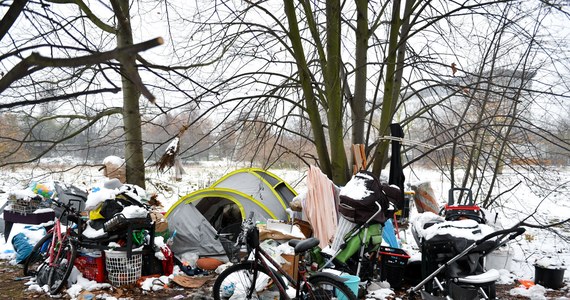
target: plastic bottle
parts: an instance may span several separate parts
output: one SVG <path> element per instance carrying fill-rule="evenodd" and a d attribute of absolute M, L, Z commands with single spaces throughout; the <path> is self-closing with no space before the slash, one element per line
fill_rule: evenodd
<path fill-rule="evenodd" d="M 172 246 L 174 237 L 176 236 L 176 230 L 174 230 L 171 236 L 167 239 L 166 243 L 169 247 Z"/>

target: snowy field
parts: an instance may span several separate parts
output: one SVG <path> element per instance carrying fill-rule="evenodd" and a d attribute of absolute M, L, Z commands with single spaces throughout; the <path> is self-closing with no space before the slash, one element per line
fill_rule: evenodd
<path fill-rule="evenodd" d="M 487 211 L 487 218 L 496 219 L 498 228 L 508 228 L 527 218 L 526 222 L 534 224 L 552 224 L 570 218 L 570 168 L 558 168 L 547 171 L 543 174 L 548 181 L 533 179 L 531 174 L 503 174 L 500 178 L 501 184 L 497 190 L 497 194 L 504 192 L 501 196 L 497 207 Z M 511 242 L 503 254 L 511 256 L 513 260 L 503 268 L 500 283 L 513 283 L 515 279 L 534 279 L 534 265 L 537 261 L 546 259 L 565 268 L 570 264 L 570 222 L 547 229 L 528 228 L 523 237 Z M 180 197 L 198 189 L 207 187 L 225 174 L 246 166 L 227 162 L 206 162 L 200 164 L 184 166 L 186 173 L 178 183 L 172 179 L 173 173 L 168 172 L 161 174 L 152 169 L 148 173 L 147 193 L 156 193 L 166 211 Z M 60 181 L 73 184 L 87 189 L 106 179 L 97 168 L 86 168 L 57 173 L 51 172 L 66 164 L 53 165 L 49 167 L 45 166 L 31 169 L 0 169 L 0 207 L 6 202 L 7 192 L 14 189 L 24 189 L 33 181 L 43 182 Z M 406 184 L 429 181 L 440 204 L 445 204 L 450 185 L 438 171 L 423 169 L 414 169 L 413 171 L 405 170 Z M 308 168 L 298 170 L 269 169 L 269 171 L 282 178 L 298 192 L 306 191 L 305 178 Z M 404 249 L 409 251 L 413 258 L 418 256 L 417 246 L 410 232 L 406 230 L 399 233 Z M 0 259 L 13 259 L 13 254 L 9 252 L 11 245 L 2 238 L 0 242 Z M 533 295 L 523 289 L 515 289 L 510 293 L 519 294 L 534 299 L 541 299 L 541 290 L 535 291 Z M 564 281 L 565 288 L 570 298 L 570 271 L 566 271 Z M 414 219 L 418 213 L 412 204 L 410 219 Z M 519 181 L 523 182 L 510 191 Z M 387 176 L 387 170 L 381 177 Z M 16 225 L 13 230 L 18 230 Z"/>

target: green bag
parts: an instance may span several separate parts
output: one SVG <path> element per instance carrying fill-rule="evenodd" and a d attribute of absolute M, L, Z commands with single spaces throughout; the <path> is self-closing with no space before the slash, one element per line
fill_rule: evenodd
<path fill-rule="evenodd" d="M 370 249 L 367 251 L 374 251 L 378 249 L 381 244 L 382 240 L 382 230 L 383 228 L 381 224 L 374 224 L 369 226 L 365 239 L 364 236 L 365 229 L 363 229 L 356 235 L 346 242 L 346 246 L 336 257 L 337 260 L 344 263 L 358 251 L 363 243 Z M 350 232 L 346 238 L 350 237 Z M 372 246 L 372 248 L 369 247 Z"/>

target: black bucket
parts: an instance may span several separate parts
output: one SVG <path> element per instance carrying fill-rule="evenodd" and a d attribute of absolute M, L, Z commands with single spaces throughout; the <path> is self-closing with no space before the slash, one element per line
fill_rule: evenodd
<path fill-rule="evenodd" d="M 546 268 L 536 265 L 535 266 L 535 283 L 543 286 L 548 288 L 557 289 L 561 288 L 563 285 L 564 274 L 565 268 L 552 269 Z"/>
<path fill-rule="evenodd" d="M 381 271 L 380 275 L 382 281 L 389 281 L 391 288 L 399 288 L 402 286 L 404 275 L 408 260 L 410 257 L 403 249 L 380 246 Z"/>

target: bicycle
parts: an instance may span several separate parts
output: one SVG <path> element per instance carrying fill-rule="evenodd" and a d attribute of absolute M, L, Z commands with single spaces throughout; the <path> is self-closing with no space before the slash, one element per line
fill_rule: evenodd
<path fill-rule="evenodd" d="M 149 224 L 141 223 L 141 219 L 126 219 L 121 215 L 116 215 L 123 218 L 112 218 L 105 223 L 105 229 L 112 226 L 117 227 L 127 223 L 126 228 L 100 238 L 88 238 L 82 235 L 84 225 L 83 218 L 80 212 L 73 203 L 81 203 L 82 199 L 70 199 L 67 204 L 52 198 L 53 203 L 58 207 L 62 208 L 61 214 L 55 218 L 53 228 L 49 230 L 47 235 L 37 242 L 24 264 L 24 276 L 36 276 L 36 281 L 41 285 L 47 284 L 50 294 L 55 295 L 63 288 L 73 268 L 75 259 L 79 248 L 106 250 L 111 249 L 106 245 L 112 241 L 117 241 L 127 232 L 127 245 L 122 248 L 127 248 L 127 258 L 132 254 L 132 229 L 146 229 L 150 226 L 151 235 L 150 245 L 154 245 L 154 228 L 149 217 L 142 219 Z M 62 232 L 62 226 L 64 218 L 67 224 Z"/>
<path fill-rule="evenodd" d="M 38 284 L 47 284 L 49 293 L 53 295 L 57 294 L 61 289 L 67 280 L 73 268 L 73 264 L 77 255 L 77 240 L 76 232 L 70 228 L 77 224 L 80 228 L 81 224 L 81 216 L 74 208 L 72 204 L 65 204 L 52 199 L 52 201 L 64 209 L 61 216 L 56 216 L 53 228 L 34 246 L 30 255 L 24 264 L 24 275 L 29 276 L 36 276 Z M 66 215 L 68 224 L 65 230 L 62 230 L 62 225 L 61 218 Z"/>
<path fill-rule="evenodd" d="M 59 220 L 60 224 L 67 224 L 67 217 L 72 209 L 74 210 L 73 214 L 76 216 L 71 218 L 74 219 L 78 222 L 81 217 L 78 212 L 83 207 L 83 203 L 87 200 L 87 193 L 74 186 L 63 185 L 57 182 L 56 182 L 54 186 L 57 192 L 58 197 L 63 198 L 67 201 L 67 205 L 61 201 L 51 201 L 56 204 L 55 210 Z M 36 276 L 40 266 L 45 262 L 48 257 L 48 250 L 51 244 L 53 237 L 54 226 L 51 226 L 51 228 L 46 235 L 39 240 L 34 246 L 28 258 L 24 261 L 23 270 L 24 276 Z"/>
<path fill-rule="evenodd" d="M 357 300 L 356 296 L 345 283 L 346 279 L 331 273 L 323 272 L 309 272 L 307 268 L 307 261 L 305 257 L 308 251 L 319 244 L 319 240 L 313 237 L 302 241 L 293 240 L 288 243 L 295 248 L 295 255 L 300 255 L 297 274 L 297 280 L 293 279 L 269 254 L 260 247 L 258 229 L 254 226 L 242 226 L 243 230 L 235 245 L 245 242 L 253 254 L 253 260 L 246 260 L 229 267 L 218 276 L 213 286 L 213 296 L 215 300 L 226 299 L 237 296 L 241 299 L 257 299 L 264 296 L 275 296 L 279 295 L 279 299 L 340 299 Z M 287 293 L 287 286 L 295 288 L 295 297 L 291 298 Z"/>

